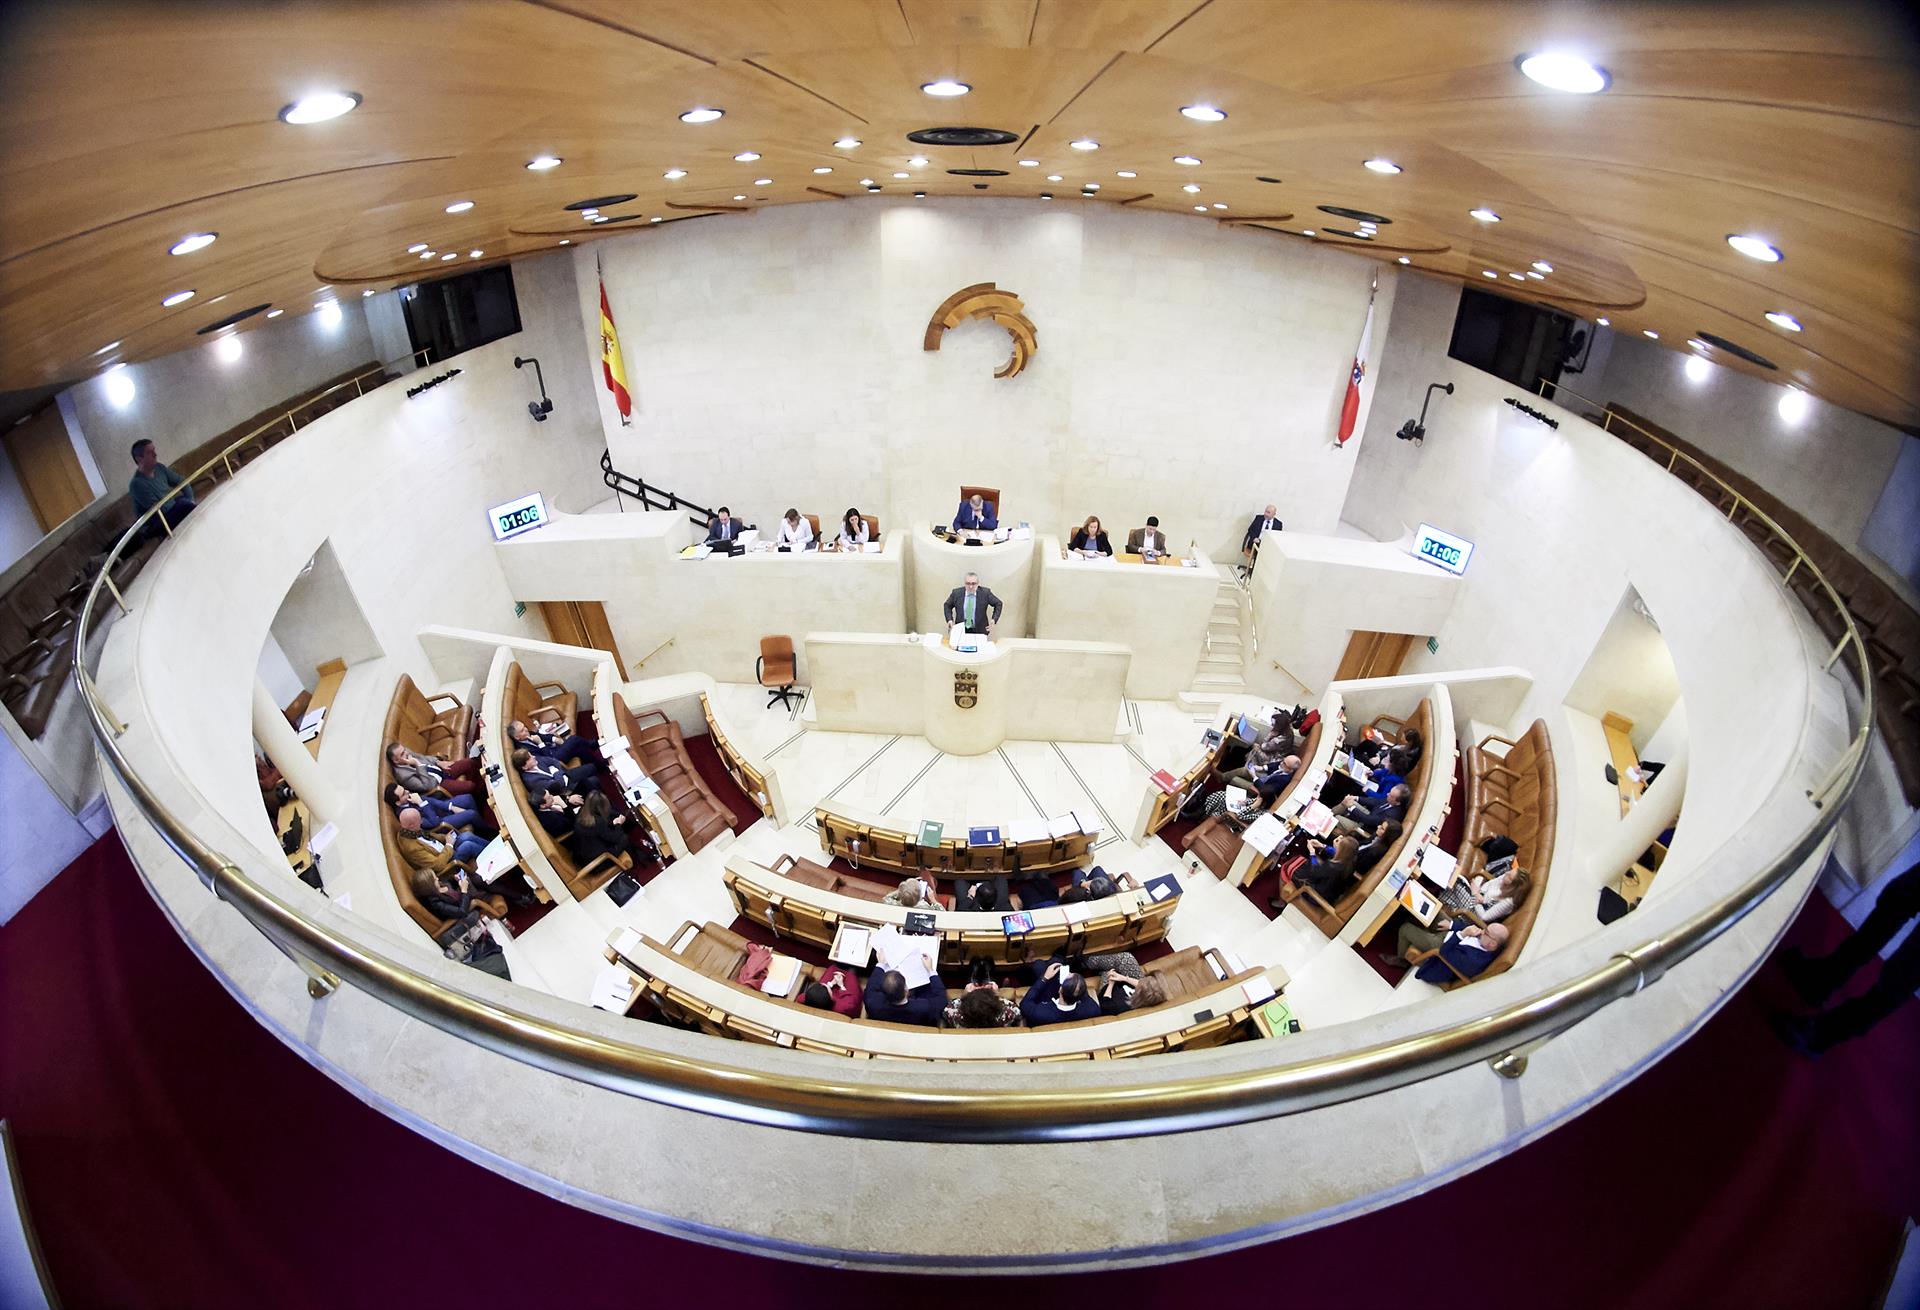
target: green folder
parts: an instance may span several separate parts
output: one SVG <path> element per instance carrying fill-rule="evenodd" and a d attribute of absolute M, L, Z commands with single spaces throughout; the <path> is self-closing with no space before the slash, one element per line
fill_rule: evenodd
<path fill-rule="evenodd" d="M 1283 996 L 1276 996 L 1263 1007 L 1262 1014 L 1275 1036 L 1286 1036 L 1291 1034 L 1294 1015 L 1289 1001 Z"/>
<path fill-rule="evenodd" d="M 919 845 L 923 847 L 937 847 L 942 843 L 943 825 L 941 821 L 926 820 L 921 823 L 919 833 Z"/>

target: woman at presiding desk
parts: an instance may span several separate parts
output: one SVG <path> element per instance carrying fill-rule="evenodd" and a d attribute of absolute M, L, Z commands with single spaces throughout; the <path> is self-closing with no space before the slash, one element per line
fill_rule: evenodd
<path fill-rule="evenodd" d="M 1113 552 L 1108 536 L 1097 516 L 1089 516 L 1081 528 L 1074 533 L 1071 539 L 1069 550 L 1091 554 L 1095 553 L 1111 556 Z"/>
<path fill-rule="evenodd" d="M 842 550 L 858 549 L 869 541 L 869 529 L 865 518 L 857 508 L 849 509 L 843 517 L 843 523 L 837 538 L 837 545 Z"/>
<path fill-rule="evenodd" d="M 813 534 L 810 522 L 801 515 L 797 508 L 789 508 L 783 516 L 776 537 L 776 546 L 792 549 L 809 549 L 813 543 Z"/>

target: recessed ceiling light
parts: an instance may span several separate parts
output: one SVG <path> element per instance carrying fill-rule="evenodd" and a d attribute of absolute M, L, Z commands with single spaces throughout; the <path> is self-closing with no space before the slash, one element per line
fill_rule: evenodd
<path fill-rule="evenodd" d="M 268 311 L 265 316 L 268 319 L 276 318 L 282 315 L 286 311 L 276 308 Z"/>
<path fill-rule="evenodd" d="M 1796 333 L 1802 331 L 1802 325 L 1795 317 L 1790 314 L 1778 311 L 1769 311 L 1764 316 L 1768 322 L 1784 330 Z"/>
<path fill-rule="evenodd" d="M 859 185 L 866 187 L 871 187 L 875 185 L 874 179 L 868 178 L 864 178 L 860 180 Z"/>
<path fill-rule="evenodd" d="M 122 345 L 122 341 L 118 340 L 93 352 L 96 355 L 111 353 Z"/>
<path fill-rule="evenodd" d="M 407 248 L 407 253 L 413 253 L 417 254 L 430 248 L 426 243 L 416 243 Z"/>
<path fill-rule="evenodd" d="M 226 365 L 237 362 L 242 356 L 244 349 L 243 343 L 237 334 L 230 334 L 219 337 L 214 344 L 214 352 L 218 360 Z"/>
<path fill-rule="evenodd" d="M 582 218 L 590 221 L 601 212 L 595 207 L 589 207 L 580 211 Z"/>
<path fill-rule="evenodd" d="M 1752 235 L 1730 234 L 1726 237 L 1727 243 L 1738 252 L 1756 260 L 1769 263 L 1778 262 L 1783 258 L 1781 251 L 1761 237 Z"/>
<path fill-rule="evenodd" d="M 1684 361 L 1684 373 L 1688 380 L 1697 384 L 1705 381 L 1712 371 L 1712 367 L 1708 360 L 1699 356 L 1687 356 Z"/>
<path fill-rule="evenodd" d="M 1659 339 L 1660 334 L 1657 331 L 1649 329 L 1642 329 L 1643 336 L 1655 340 Z"/>
<path fill-rule="evenodd" d="M 1500 214 L 1488 208 L 1480 207 L 1469 211 L 1469 216 L 1484 223 L 1496 223 L 1501 221 Z"/>
<path fill-rule="evenodd" d="M 1516 272 L 1509 272 L 1508 277 L 1514 280 L 1524 282 L 1526 279 L 1523 273 Z"/>
<path fill-rule="evenodd" d="M 649 220 L 650 223 L 658 223 L 662 221 L 662 216 L 652 216 Z"/>
<path fill-rule="evenodd" d="M 906 179 L 911 175 L 905 172 L 896 172 L 891 175 L 895 180 Z"/>
<path fill-rule="evenodd" d="M 469 258 L 479 258 L 484 255 L 484 251 L 480 249 L 474 249 L 469 252 Z"/>
<path fill-rule="evenodd" d="M 1531 266 L 1535 270 L 1543 274 L 1548 274 L 1554 271 L 1553 266 L 1549 263 L 1545 261 L 1534 261 Z"/>
<path fill-rule="evenodd" d="M 329 327 L 336 326 L 341 322 L 342 312 L 338 302 L 331 300 L 316 303 L 315 308 L 323 325 Z"/>
<path fill-rule="evenodd" d="M 451 252 L 440 255 L 440 259 L 442 262 L 454 260 L 458 257 L 456 253 Z"/>
<path fill-rule="evenodd" d="M 1213 209 L 1220 210 L 1226 210 L 1228 207 L 1225 203 L 1215 202 L 1212 206 Z"/>
<path fill-rule="evenodd" d="M 1195 121 L 1211 123 L 1224 120 L 1227 116 L 1226 112 L 1210 105 L 1202 104 L 1183 106 L 1179 112 L 1184 116 Z"/>
<path fill-rule="evenodd" d="M 363 289 L 362 294 L 363 298 L 374 296 L 375 291 L 372 289 Z"/>
<path fill-rule="evenodd" d="M 686 170 L 679 168 L 673 168 L 663 172 L 663 177 L 668 180 L 679 180 L 687 175 Z"/>
<path fill-rule="evenodd" d="M 1497 280 L 1498 274 L 1492 270 L 1483 270 L 1483 276 L 1489 279 L 1493 279 Z"/>
<path fill-rule="evenodd" d="M 1808 408 L 1808 401 L 1805 393 L 1795 388 L 1787 388 L 1777 403 L 1777 410 L 1781 418 L 1790 423 L 1799 423 L 1806 415 Z"/>
<path fill-rule="evenodd" d="M 597 215 L 588 220 L 593 224 L 604 224 L 610 221 L 609 216 L 603 215 Z M 453 256 L 447 256 L 449 259 Z"/>
<path fill-rule="evenodd" d="M 724 111 L 719 109 L 706 107 L 697 107 L 679 114 L 680 121 L 691 124 L 703 124 L 718 120 L 724 116 Z"/>
<path fill-rule="evenodd" d="M 1208 212 L 1206 205 L 1195 205 L 1194 208 L 1196 212 L 1204 213 Z"/>
<path fill-rule="evenodd" d="M 1083 184 L 1083 189 L 1090 191 L 1098 191 L 1100 188 L 1100 184 L 1090 181 Z"/>
<path fill-rule="evenodd" d="M 1519 57 L 1516 61 L 1519 70 L 1530 79 L 1553 90 L 1579 94 L 1590 94 L 1605 90 L 1611 80 L 1604 70 L 1577 56 L 1561 52 L 1543 52 Z"/>
<path fill-rule="evenodd" d="M 564 246 L 571 244 L 571 239 L 563 239 L 558 242 L 559 245 Z"/>
<path fill-rule="evenodd" d="M 186 302 L 194 297 L 195 291 L 190 289 L 174 293 L 163 299 L 163 307 L 172 307 Z"/>
<path fill-rule="evenodd" d="M 926 157 L 917 155 L 909 158 L 908 163 L 910 167 L 924 167 L 928 162 Z"/>
<path fill-rule="evenodd" d="M 530 171 L 547 171 L 560 165 L 564 160 L 560 157 L 551 155 L 540 155 L 529 161 L 524 167 Z"/>
<path fill-rule="evenodd" d="M 1544 275 L 1534 270 L 1528 270 L 1525 276 L 1530 279 L 1535 280 L 1540 280 L 1544 281 Z"/>
<path fill-rule="evenodd" d="M 921 90 L 928 95 L 941 98 L 953 98 L 967 95 L 972 88 L 967 84 L 947 78 L 923 84 Z"/>
<path fill-rule="evenodd" d="M 1173 162 L 1180 165 L 1187 166 L 1198 166 L 1203 162 L 1200 158 L 1189 155 L 1182 155 L 1173 157 Z"/>
<path fill-rule="evenodd" d="M 1130 170 L 1121 170 L 1117 172 L 1117 176 L 1123 178 L 1132 179 L 1137 177 L 1137 172 Z"/>
<path fill-rule="evenodd" d="M 1399 165 L 1388 159 L 1376 157 L 1363 161 L 1363 167 L 1374 172 L 1387 175 L 1400 174 L 1403 170 Z"/>
<path fill-rule="evenodd" d="M 429 250 L 420 254 L 419 257 L 422 260 L 432 260 L 437 258 L 437 252 Z"/>
<path fill-rule="evenodd" d="M 1030 159 L 1023 159 L 1018 162 L 1019 166 L 1028 167 L 1038 167 L 1041 161 Z"/>
<path fill-rule="evenodd" d="M 169 253 L 175 256 L 190 254 L 214 243 L 217 238 L 216 233 L 197 233 L 186 236 L 172 246 Z"/>
<path fill-rule="evenodd" d="M 1406 256 L 1400 256 L 1397 260 L 1398 263 L 1403 265 L 1410 264 L 1410 258 Z"/>
<path fill-rule="evenodd" d="M 917 191 L 913 193 L 914 198 L 926 198 L 927 193 L 923 191 Z"/>
<path fill-rule="evenodd" d="M 862 143 L 859 139 L 848 137 L 836 139 L 833 143 L 834 148 L 839 149 L 854 149 L 859 147 Z"/>
<path fill-rule="evenodd" d="M 1053 193 L 1047 192 L 1049 193 L 1041 193 L 1039 198 L 1044 201 L 1051 201 L 1054 197 Z"/>
<path fill-rule="evenodd" d="M 743 194 L 738 194 L 732 197 L 736 201 L 745 201 L 748 197 Z"/>
<path fill-rule="evenodd" d="M 815 168 L 811 171 L 816 175 L 824 175 L 833 173 L 833 169 L 828 166 L 820 166 Z"/>
<path fill-rule="evenodd" d="M 1196 194 L 1200 192 L 1202 188 L 1197 184 L 1189 183 L 1183 185 L 1182 190 L 1187 193 L 1192 194 Z"/>
<path fill-rule="evenodd" d="M 1687 342 L 1688 346 L 1694 349 L 1703 351 L 1709 349 L 1706 342 L 1697 338 L 1689 338 Z"/>
<path fill-rule="evenodd" d="M 1597 325 L 1602 326 L 1610 326 L 1610 319 L 1604 316 L 1596 318 Z"/>
<path fill-rule="evenodd" d="M 1313 229 L 1303 229 L 1302 235 L 1312 237 L 1316 235 L 1316 231 Z"/>
<path fill-rule="evenodd" d="M 474 202 L 469 200 L 462 200 L 449 205 L 445 208 L 445 213 L 452 214 L 465 212 L 474 208 Z"/>
<path fill-rule="evenodd" d="M 773 179 L 769 178 L 761 178 L 754 181 L 754 186 L 767 186 L 772 184 Z"/>
<path fill-rule="evenodd" d="M 734 157 L 734 161 L 739 162 L 748 163 L 757 161 L 762 157 L 759 152 L 749 150 L 738 153 Z"/>
<path fill-rule="evenodd" d="M 1070 148 L 1081 151 L 1093 151 L 1099 149 L 1099 142 L 1089 138 L 1081 138 L 1069 142 Z"/>
<path fill-rule="evenodd" d="M 327 121 L 350 112 L 362 102 L 362 97 L 356 93 L 322 92 L 304 97 L 278 111 L 280 120 L 291 125 L 308 125 Z"/>

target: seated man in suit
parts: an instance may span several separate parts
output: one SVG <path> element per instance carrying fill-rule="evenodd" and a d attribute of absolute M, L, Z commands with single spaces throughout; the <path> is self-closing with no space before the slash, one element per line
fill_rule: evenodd
<path fill-rule="evenodd" d="M 1040 967 L 1040 978 L 1027 990 L 1020 1003 L 1021 1015 L 1028 1027 L 1035 1028 L 1055 1023 L 1096 1018 L 1101 1015 L 1100 1003 L 1087 987 L 1084 979 L 1062 959 L 1056 957 Z"/>
<path fill-rule="evenodd" d="M 920 987 L 908 990 L 904 975 L 897 971 L 875 969 L 868 983 L 864 1000 L 867 1019 L 937 1027 L 945 1010 L 947 998 L 944 986 L 936 974 Z"/>
<path fill-rule="evenodd" d="M 949 625 L 962 624 L 968 633 L 990 635 L 1003 610 L 1003 602 L 989 589 L 981 586 L 977 574 L 970 572 L 964 576 L 962 587 L 953 590 L 943 604 L 944 621 Z"/>
<path fill-rule="evenodd" d="M 1437 950 L 1438 956 L 1419 963 L 1416 975 L 1421 981 L 1437 984 L 1457 982 L 1454 970 L 1469 979 L 1476 977 L 1488 967 L 1508 940 L 1510 931 L 1504 923 L 1494 922 L 1482 927 L 1459 917 L 1446 929 L 1427 929 L 1412 921 L 1402 923 L 1397 942 L 1401 960 L 1410 965 L 1415 963 L 1408 957 L 1417 952 Z"/>
<path fill-rule="evenodd" d="M 1411 790 L 1403 783 L 1395 786 L 1382 796 L 1368 797 L 1350 796 L 1336 812 L 1335 826 L 1343 833 L 1351 836 L 1371 838 L 1373 832 L 1388 820 L 1405 822 Z"/>
<path fill-rule="evenodd" d="M 1007 874 L 998 874 L 990 877 L 976 878 L 962 874 L 956 881 L 955 909 L 982 912 L 1005 912 L 1023 908 L 1021 900 L 1010 889 Z"/>
<path fill-rule="evenodd" d="M 705 544 L 711 546 L 731 542 L 738 537 L 743 524 L 731 517 L 729 507 L 721 506 L 710 521 Z"/>
<path fill-rule="evenodd" d="M 1167 553 L 1166 535 L 1160 531 L 1158 517 L 1149 515 L 1146 521 L 1146 527 L 1133 529 L 1128 536 L 1126 546 L 1127 553 L 1143 555 L 1150 550 L 1156 555 L 1163 555 Z"/>
<path fill-rule="evenodd" d="M 597 762 L 600 758 L 597 742 L 571 733 L 562 722 L 530 727 L 526 722 L 517 719 L 510 722 L 508 736 L 513 745 L 535 755 L 563 763 L 573 758 Z"/>
<path fill-rule="evenodd" d="M 976 493 L 959 504 L 951 526 L 956 530 L 969 530 L 992 531 L 997 527 L 996 507 Z"/>
<path fill-rule="evenodd" d="M 531 796 L 547 791 L 576 792 L 597 787 L 599 769 L 595 764 L 585 763 L 570 768 L 550 759 L 533 755 L 524 749 L 515 749 L 512 754 L 511 762 L 520 773 L 524 784 Z"/>
<path fill-rule="evenodd" d="M 1269 530 L 1281 530 L 1284 526 L 1276 514 L 1276 505 L 1269 503 L 1262 514 L 1254 515 L 1243 540 L 1242 553 L 1249 572 L 1254 567 L 1262 534 Z"/>

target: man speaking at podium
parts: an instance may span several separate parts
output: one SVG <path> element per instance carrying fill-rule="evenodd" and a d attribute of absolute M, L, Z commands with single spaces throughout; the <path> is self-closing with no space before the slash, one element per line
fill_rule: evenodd
<path fill-rule="evenodd" d="M 951 591 L 942 609 L 947 625 L 961 624 L 969 634 L 990 635 L 1003 610 L 1003 602 L 991 590 L 981 586 L 977 574 L 970 572 L 965 575 L 963 586 Z"/>

